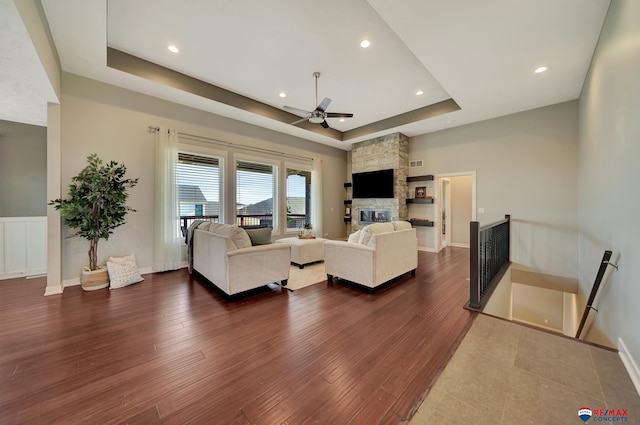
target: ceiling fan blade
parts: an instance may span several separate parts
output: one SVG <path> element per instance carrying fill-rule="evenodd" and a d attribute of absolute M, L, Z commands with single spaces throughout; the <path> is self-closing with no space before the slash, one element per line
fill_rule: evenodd
<path fill-rule="evenodd" d="M 303 115 L 310 115 L 311 113 L 312 112 L 308 111 L 293 107 L 284 105 L 283 108 L 292 112 Z"/>
<path fill-rule="evenodd" d="M 333 113 L 329 112 L 325 114 L 327 118 L 349 118 L 353 117 L 353 114 L 351 113 Z"/>
<path fill-rule="evenodd" d="M 322 102 L 320 102 L 316 108 L 317 111 L 322 111 L 322 112 L 326 111 L 327 107 L 328 107 L 332 100 L 328 98 L 324 98 Z"/>
<path fill-rule="evenodd" d="M 325 120 L 321 122 L 322 127 L 325 128 L 330 128 L 329 124 L 325 121 L 327 120 Z"/>
<path fill-rule="evenodd" d="M 308 118 L 302 118 L 302 119 L 295 121 L 289 124 L 291 125 L 295 125 L 299 124 L 308 120 Z"/>

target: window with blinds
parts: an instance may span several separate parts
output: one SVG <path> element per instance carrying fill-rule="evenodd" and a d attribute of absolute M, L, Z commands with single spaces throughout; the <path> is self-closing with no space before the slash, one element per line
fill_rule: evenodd
<path fill-rule="evenodd" d="M 304 227 L 305 223 L 311 223 L 310 213 L 311 209 L 311 175 L 310 171 L 303 170 L 292 168 L 287 168 L 286 191 L 287 230 L 292 231 L 297 230 Z"/>
<path fill-rule="evenodd" d="M 178 190 L 179 210 L 182 221 L 190 221 L 197 218 L 205 218 L 214 221 L 220 221 L 220 215 L 222 210 L 221 199 L 222 176 L 220 166 L 220 159 L 215 157 L 179 152 L 176 170 L 176 175 Z"/>
<path fill-rule="evenodd" d="M 237 224 L 243 226 L 263 226 L 276 228 L 277 222 L 275 214 L 274 201 L 276 190 L 275 178 L 277 171 L 274 165 L 238 160 L 236 163 L 236 210 Z"/>

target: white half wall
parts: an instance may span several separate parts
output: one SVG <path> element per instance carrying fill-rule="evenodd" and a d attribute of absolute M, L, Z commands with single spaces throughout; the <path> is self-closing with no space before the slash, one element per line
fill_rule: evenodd
<path fill-rule="evenodd" d="M 47 259 L 47 217 L 0 217 L 0 279 L 5 279 L 17 277 L 22 277 L 46 273 Z"/>
<path fill-rule="evenodd" d="M 578 272 L 578 110 L 576 100 L 415 137 L 410 141 L 409 160 L 424 160 L 424 174 L 450 174 L 476 170 L 477 219 L 482 225 L 504 219 L 504 214 L 512 214 L 511 261 L 530 270 L 566 277 L 576 277 Z"/>

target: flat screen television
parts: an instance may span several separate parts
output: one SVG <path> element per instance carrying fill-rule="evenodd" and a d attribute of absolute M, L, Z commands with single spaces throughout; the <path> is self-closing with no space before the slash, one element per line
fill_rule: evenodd
<path fill-rule="evenodd" d="M 379 198 L 394 198 L 394 169 L 386 169 L 377 171 L 358 173 L 352 173 L 352 193 L 354 199 Z"/>

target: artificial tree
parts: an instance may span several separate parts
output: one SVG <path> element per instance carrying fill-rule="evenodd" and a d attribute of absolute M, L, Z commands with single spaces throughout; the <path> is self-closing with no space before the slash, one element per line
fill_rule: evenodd
<path fill-rule="evenodd" d="M 60 213 L 66 225 L 73 229 L 77 229 L 73 236 L 82 236 L 90 242 L 90 247 L 88 252 L 89 260 L 89 269 L 93 271 L 98 270 L 97 250 L 100 239 L 108 239 L 115 229 L 126 222 L 125 218 L 128 212 L 135 212 L 136 210 L 127 206 L 128 190 L 138 184 L 138 178 L 133 179 L 125 178 L 126 166 L 113 161 L 105 164 L 96 154 L 92 154 L 87 157 L 88 165 L 77 175 L 73 177 L 69 188 L 68 199 L 55 199 L 50 202 Z"/>

